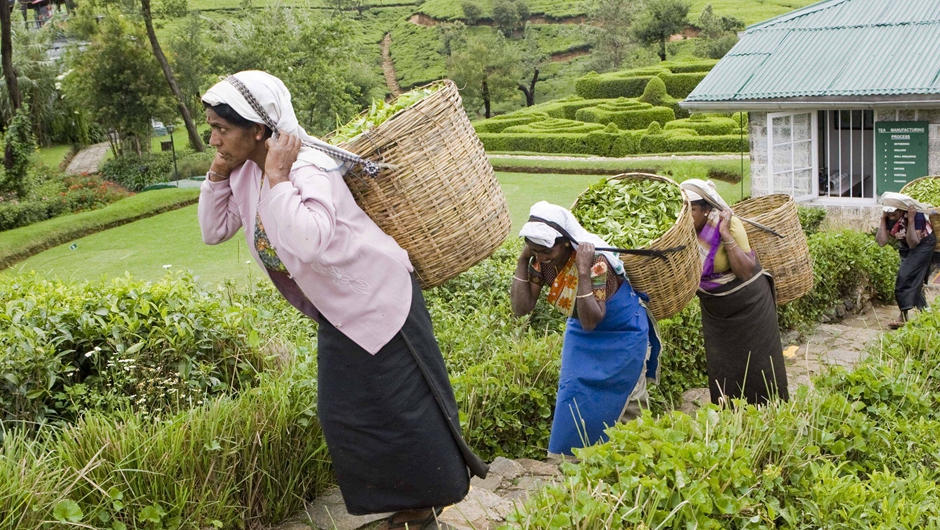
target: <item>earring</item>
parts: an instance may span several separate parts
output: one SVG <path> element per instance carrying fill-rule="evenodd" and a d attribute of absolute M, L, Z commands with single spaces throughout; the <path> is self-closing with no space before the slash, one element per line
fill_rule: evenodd
<path fill-rule="evenodd" d="M 565 246 L 566 247 L 570 247 L 570 243 L 567 243 L 566 241 Z"/>

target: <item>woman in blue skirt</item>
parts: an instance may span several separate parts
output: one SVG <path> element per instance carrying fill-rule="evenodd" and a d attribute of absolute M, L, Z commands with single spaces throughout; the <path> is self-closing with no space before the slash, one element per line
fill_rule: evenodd
<path fill-rule="evenodd" d="M 532 206 L 529 219 L 520 232 L 526 244 L 519 258 L 512 282 L 511 294 L 513 311 L 518 317 L 533 311 L 543 287 L 547 287 L 547 301 L 568 317 L 564 339 L 559 387 L 548 451 L 550 455 L 572 455 L 572 450 L 606 440 L 605 429 L 620 421 L 624 422 L 637 418 L 648 405 L 647 378 L 658 379 L 658 358 L 660 347 L 654 320 L 649 314 L 642 299 L 643 295 L 634 291 L 625 274 L 621 260 L 611 252 L 596 252 L 594 248 L 608 246 L 601 238 L 586 231 L 566 208 L 542 201 Z"/>

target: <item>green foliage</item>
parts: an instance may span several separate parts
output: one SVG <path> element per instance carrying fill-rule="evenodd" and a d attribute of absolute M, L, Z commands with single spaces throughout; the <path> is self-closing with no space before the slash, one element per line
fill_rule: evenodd
<path fill-rule="evenodd" d="M 691 5 L 687 0 L 645 0 L 640 9 L 631 27 L 631 31 L 637 40 L 641 43 L 650 45 L 659 44 L 659 54 L 661 60 L 666 61 L 666 40 L 671 36 L 682 31 L 690 23 L 687 18 Z"/>
<path fill-rule="evenodd" d="M 371 106 L 364 112 L 348 123 L 337 128 L 329 139 L 330 143 L 337 144 L 354 139 L 364 132 L 379 126 L 400 111 L 410 107 L 443 88 L 444 84 L 438 83 L 425 88 L 412 90 L 401 95 L 388 104 L 383 100 L 373 100 Z"/>
<path fill-rule="evenodd" d="M 924 178 L 904 186 L 903 193 L 921 202 L 934 206 L 940 206 L 940 178 Z"/>
<path fill-rule="evenodd" d="M 711 4 L 708 4 L 699 17 L 698 25 L 701 29 L 700 39 L 696 46 L 695 52 L 697 56 L 715 59 L 721 59 L 738 41 L 737 32 L 745 28 L 744 22 L 733 17 L 715 15 Z"/>
<path fill-rule="evenodd" d="M 390 50 L 399 84 L 405 90 L 432 82 L 448 75 L 446 57 L 461 47 L 461 39 L 453 39 L 446 41 L 442 38 L 442 32 L 450 31 L 447 26 L 440 28 L 430 28 L 421 26 L 402 20 L 391 29 L 392 45 Z M 451 53 L 441 53 L 441 49 L 449 42 Z"/>
<path fill-rule="evenodd" d="M 3 179 L 0 183 L 3 189 L 15 192 L 19 197 L 25 197 L 28 190 L 27 176 L 32 156 L 36 148 L 36 142 L 33 136 L 30 120 L 29 105 L 24 103 L 17 112 L 5 133 L 4 140 L 7 151 L 4 162 L 5 168 L 2 175 Z"/>
<path fill-rule="evenodd" d="M 460 4 L 463 15 L 463 20 L 469 25 L 474 25 L 483 16 L 483 9 L 477 2 L 470 0 L 465 0 Z"/>
<path fill-rule="evenodd" d="M 683 204 L 682 194 L 674 184 L 653 181 L 622 179 L 603 179 L 591 187 L 580 195 L 572 212 L 586 230 L 598 236 L 612 246 L 619 248 L 643 248 L 663 234 L 674 225 Z"/>
<path fill-rule="evenodd" d="M 493 20 L 504 36 L 511 37 L 514 31 L 518 30 L 523 25 L 530 15 L 530 11 L 526 0 L 493 0 L 492 16 Z"/>
<path fill-rule="evenodd" d="M 379 86 L 379 79 L 361 61 L 361 47 L 355 44 L 353 25 L 339 16 L 325 20 L 310 10 L 274 6 L 250 12 L 243 19 L 229 18 L 218 31 L 219 42 L 212 59 L 212 66 L 223 73 L 252 69 L 264 70 L 280 78 L 291 91 L 293 106 L 299 120 L 311 134 L 324 134 L 334 128 L 337 122 L 345 122 L 371 103 L 374 89 Z"/>
<path fill-rule="evenodd" d="M 640 101 L 653 105 L 661 105 L 667 102 L 667 98 L 669 97 L 665 83 L 661 77 L 657 76 L 651 78 L 647 83 L 642 94 L 639 98 Z"/>
<path fill-rule="evenodd" d="M 168 40 L 168 49 L 174 74 L 187 106 L 195 118 L 200 114 L 203 107 L 201 101 L 201 95 L 208 89 L 212 82 L 209 74 L 211 57 L 211 52 L 205 32 L 205 20 L 195 13 L 191 13 L 176 29 Z M 204 145 L 209 145 L 207 140 Z"/>
<path fill-rule="evenodd" d="M 578 79 L 576 83 L 576 91 L 579 96 L 589 99 L 601 99 L 621 97 L 634 98 L 641 96 L 645 88 L 653 76 L 636 76 L 616 79 L 598 74 L 592 73 Z"/>
<path fill-rule="evenodd" d="M 607 71 L 623 67 L 634 56 L 636 45 L 630 30 L 636 15 L 638 3 L 613 0 L 591 0 L 587 2 L 589 22 L 598 29 L 592 42 L 592 63 L 597 70 Z"/>
<path fill-rule="evenodd" d="M 687 73 L 670 73 L 664 72 L 657 75 L 665 82 L 666 93 L 675 98 L 682 99 L 688 96 L 701 81 L 707 76 L 707 72 Z"/>
<path fill-rule="evenodd" d="M 113 9 L 106 9 L 99 24 L 93 26 L 94 30 L 88 46 L 74 52 L 69 58 L 71 69 L 62 82 L 63 94 L 78 106 L 90 111 L 103 128 L 116 130 L 125 148 L 136 152 L 149 146 L 151 118 L 157 118 L 169 123 L 176 115 L 175 105 L 161 70 L 154 57 L 143 26 Z"/>
<path fill-rule="evenodd" d="M 695 130 L 699 135 L 706 136 L 715 136 L 735 134 L 739 132 L 739 128 L 738 123 L 730 118 L 718 117 L 707 117 L 700 115 L 695 115 L 686 119 L 676 120 L 665 124 L 664 130 L 685 129 Z"/>
<path fill-rule="evenodd" d="M 652 79 L 658 77 L 663 80 L 666 93 L 674 98 L 684 98 L 717 62 L 715 61 L 677 61 L 675 62 L 664 62 L 652 67 L 637 68 L 602 74 L 591 73 L 579 79 L 576 84 L 576 89 L 579 96 L 588 98 L 640 97 Z M 646 101 L 653 104 L 664 104 L 663 98 L 655 101 Z"/>
<path fill-rule="evenodd" d="M 577 120 L 571 120 L 560 118 L 550 118 L 539 121 L 536 121 L 521 125 L 510 126 L 502 130 L 507 133 L 532 133 L 536 134 L 547 133 L 586 133 L 594 131 L 603 130 L 604 126 L 597 123 L 587 123 Z"/>
<path fill-rule="evenodd" d="M 129 153 L 106 161 L 102 166 L 100 173 L 106 179 L 133 191 L 140 191 L 153 184 L 170 180 L 173 170 L 172 153 L 161 152 L 157 153 L 148 153 L 141 156 Z"/>
<path fill-rule="evenodd" d="M 619 98 L 615 100 L 608 100 L 596 106 L 579 109 L 575 115 L 576 120 L 595 123 L 614 123 L 621 129 L 646 129 L 653 121 L 666 122 L 676 119 L 672 109 L 653 105 L 635 100 Z"/>
<path fill-rule="evenodd" d="M 813 289 L 805 296 L 786 305 L 777 311 L 782 327 L 797 328 L 819 320 L 825 313 L 848 297 L 854 300 L 865 295 L 882 302 L 893 301 L 895 279 L 899 263 L 899 256 L 896 250 L 890 247 L 879 247 L 871 235 L 849 230 L 836 232 L 818 232 L 807 239 L 813 263 L 814 283 Z"/>
<path fill-rule="evenodd" d="M 481 33 L 468 36 L 464 46 L 454 52 L 447 62 L 449 75 L 460 87 L 465 106 L 471 108 L 483 106 L 485 118 L 490 118 L 493 102 L 510 98 L 518 92 L 517 87 L 521 72 L 518 51 L 500 34 Z"/>
<path fill-rule="evenodd" d="M 139 415 L 161 417 L 200 403 L 212 396 L 253 386 L 265 362 L 258 349 L 260 340 L 252 328 L 253 310 L 202 290 L 191 277 L 170 277 L 153 285 L 126 279 L 70 285 L 44 280 L 34 273 L 12 277 L 0 277 L 0 321 L 4 330 L 0 335 L 0 371 L 5 375 L 0 388 L 0 409 L 4 421 L 40 423 L 60 420 L 73 421 L 87 410 L 135 410 Z"/>
<path fill-rule="evenodd" d="M 797 211 L 800 223 L 803 231 L 808 238 L 817 233 L 821 224 L 826 217 L 827 212 L 825 208 L 798 206 Z"/>

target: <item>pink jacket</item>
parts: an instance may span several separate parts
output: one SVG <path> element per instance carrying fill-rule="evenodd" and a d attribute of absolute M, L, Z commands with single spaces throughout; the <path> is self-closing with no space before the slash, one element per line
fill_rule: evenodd
<path fill-rule="evenodd" d="M 259 213 L 269 239 L 288 272 L 309 300 L 325 318 L 344 334 L 371 354 L 377 353 L 403 326 L 410 309 L 412 295 L 411 264 L 406 251 L 376 225 L 356 203 L 338 171 L 327 172 L 310 165 L 292 170 L 289 182 L 280 183 L 270 188 L 266 179 L 261 190 L 261 170 L 253 161 L 247 161 L 233 172 L 227 181 L 213 182 L 208 179 L 202 184 L 198 208 L 198 217 L 204 242 L 211 245 L 229 240 L 244 226 L 249 251 L 265 272 L 254 245 L 255 216 Z"/>

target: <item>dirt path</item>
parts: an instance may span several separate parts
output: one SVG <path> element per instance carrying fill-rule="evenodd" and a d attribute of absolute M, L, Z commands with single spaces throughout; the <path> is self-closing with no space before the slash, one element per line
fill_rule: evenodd
<path fill-rule="evenodd" d="M 823 323 L 800 342 L 794 332 L 784 337 L 785 342 L 789 337 L 796 348 L 790 348 L 791 355 L 787 357 L 787 371 L 791 394 L 801 385 L 812 385 L 810 378 L 832 365 L 853 368 L 864 356 L 866 351 L 877 342 L 888 329 L 886 325 L 897 317 L 897 306 L 876 305 L 857 315 L 838 310 L 845 317 L 837 322 Z M 513 460 L 498 458 L 492 463 L 487 480 L 473 479 L 471 491 L 465 500 L 445 512 L 441 519 L 461 530 L 492 530 L 502 524 L 515 505 L 545 484 L 560 478 L 557 466 L 546 462 L 527 459 Z M 340 492 L 334 488 L 308 505 L 307 510 L 292 521 L 279 526 L 276 530 L 365 530 L 375 528 L 387 513 L 361 517 L 347 515 Z M 690 389 L 683 397 L 685 401 L 680 410 L 691 413 L 709 401 L 708 389 Z M 932 302 L 938 294 L 938 290 L 928 289 L 928 301 Z"/>
<path fill-rule="evenodd" d="M 401 89 L 398 83 L 393 61 L 390 54 L 391 40 L 391 34 L 387 32 L 381 43 L 382 63 L 382 67 L 385 80 L 392 97 L 398 97 L 401 93 Z"/>

